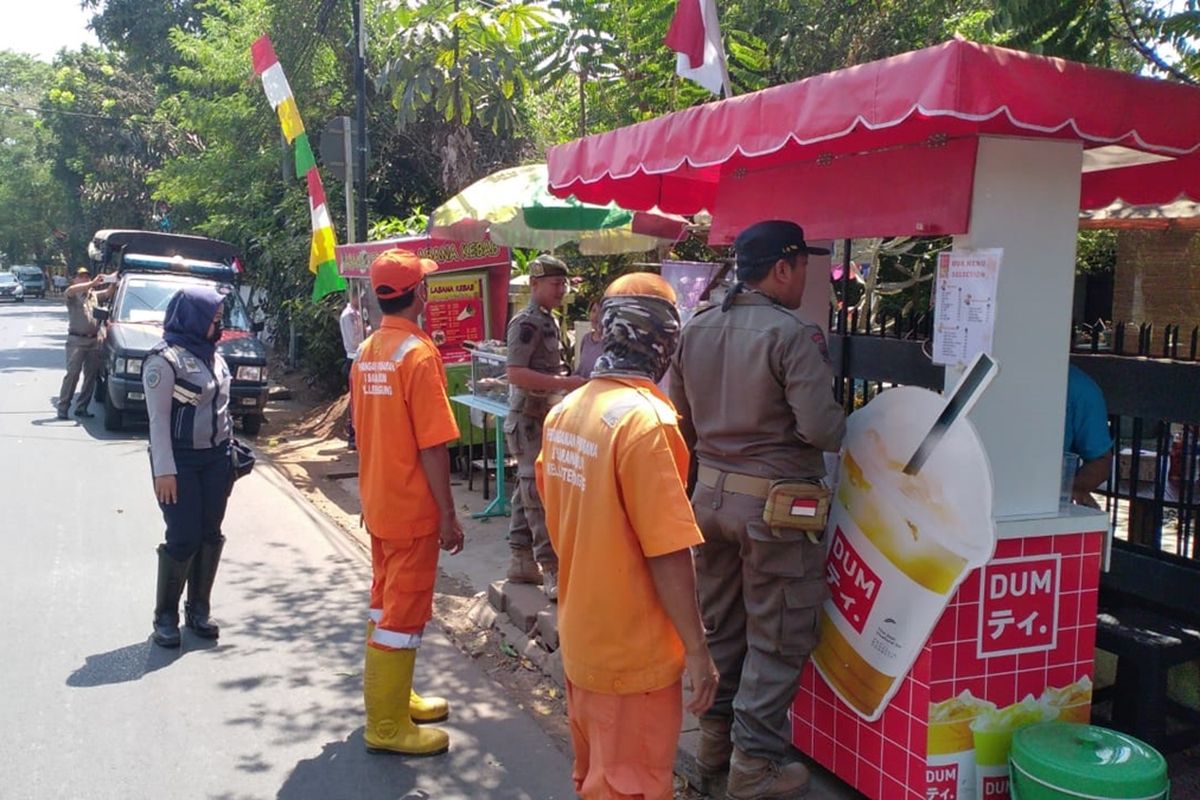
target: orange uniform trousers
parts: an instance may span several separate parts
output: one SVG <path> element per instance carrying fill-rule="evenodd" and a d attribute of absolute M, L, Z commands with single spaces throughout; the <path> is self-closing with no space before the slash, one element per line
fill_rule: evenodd
<path fill-rule="evenodd" d="M 371 619 L 376 623 L 370 645 L 386 649 L 412 649 L 419 645 L 421 632 L 432 617 L 432 603 L 439 551 L 439 536 L 435 533 L 411 539 L 383 539 L 371 535 L 373 576 L 370 598 Z"/>
<path fill-rule="evenodd" d="M 682 720 L 682 688 L 680 680 L 668 687 L 647 693 L 620 695 L 595 692 L 579 688 L 567 680 L 567 699 L 574 754 L 573 778 L 577 793 L 585 800 L 668 800 L 673 797 L 673 770 Z"/>

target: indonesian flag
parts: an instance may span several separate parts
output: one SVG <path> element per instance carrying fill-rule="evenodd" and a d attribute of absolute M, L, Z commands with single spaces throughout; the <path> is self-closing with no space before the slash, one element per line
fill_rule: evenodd
<path fill-rule="evenodd" d="M 677 72 L 681 77 L 694 81 L 716 95 L 728 94 L 728 77 L 715 0 L 677 0 L 677 7 L 664 42 L 671 49 L 677 52 Z"/>

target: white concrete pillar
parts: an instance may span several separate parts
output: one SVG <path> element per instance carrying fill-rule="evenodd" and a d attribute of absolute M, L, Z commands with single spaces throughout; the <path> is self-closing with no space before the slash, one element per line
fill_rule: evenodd
<path fill-rule="evenodd" d="M 1069 341 L 1082 157 L 1081 143 L 1007 138 L 983 138 L 978 145 L 969 234 L 954 237 L 954 249 L 1003 248 L 995 310 L 996 324 L 992 355 L 1000 364 L 1000 373 L 970 415 L 985 444 L 995 477 L 994 511 L 997 518 L 1057 515 L 1058 511 Z M 961 378 L 961 370 L 947 369 L 947 391 Z"/>

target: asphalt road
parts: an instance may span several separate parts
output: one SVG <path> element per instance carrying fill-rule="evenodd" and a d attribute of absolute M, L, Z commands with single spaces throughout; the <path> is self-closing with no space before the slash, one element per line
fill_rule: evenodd
<path fill-rule="evenodd" d="M 57 421 L 51 404 L 61 381 L 66 314 L 60 300 L 0 306 L 0 798 L 422 798 L 525 798 L 543 800 L 572 797 L 568 761 L 523 711 L 513 705 L 487 677 L 437 633 L 427 636 L 418 667 L 419 686 L 452 699 L 451 753 L 446 757 L 414 760 L 365 754 L 362 741 L 361 660 L 369 568 L 361 554 L 268 465 L 237 484 L 223 530 L 228 540 L 214 595 L 214 617 L 223 627 L 219 643 L 202 642 L 185 632 L 182 651 L 165 651 L 149 643 L 155 575 L 155 548 L 162 535 L 162 519 L 151 493 L 144 428 L 119 435 L 105 433 L 99 419 Z"/>

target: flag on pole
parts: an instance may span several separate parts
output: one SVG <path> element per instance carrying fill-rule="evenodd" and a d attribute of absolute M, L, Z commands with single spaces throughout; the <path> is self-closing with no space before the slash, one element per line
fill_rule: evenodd
<path fill-rule="evenodd" d="M 676 70 L 681 77 L 694 81 L 716 95 L 731 95 L 724 51 L 719 26 L 715 0 L 677 0 L 676 9 L 664 43 L 678 54 Z"/>
<path fill-rule="evenodd" d="M 252 45 L 251 52 L 255 74 L 260 76 L 268 100 L 278 117 L 285 140 L 294 147 L 296 174 L 297 178 L 306 180 L 309 194 L 312 235 L 310 250 L 309 269 L 315 276 L 312 298 L 315 301 L 332 292 L 345 290 L 347 284 L 337 271 L 335 252 L 336 240 L 331 218 L 328 211 L 323 187 L 308 138 L 294 97 L 268 37 L 264 35 Z"/>

